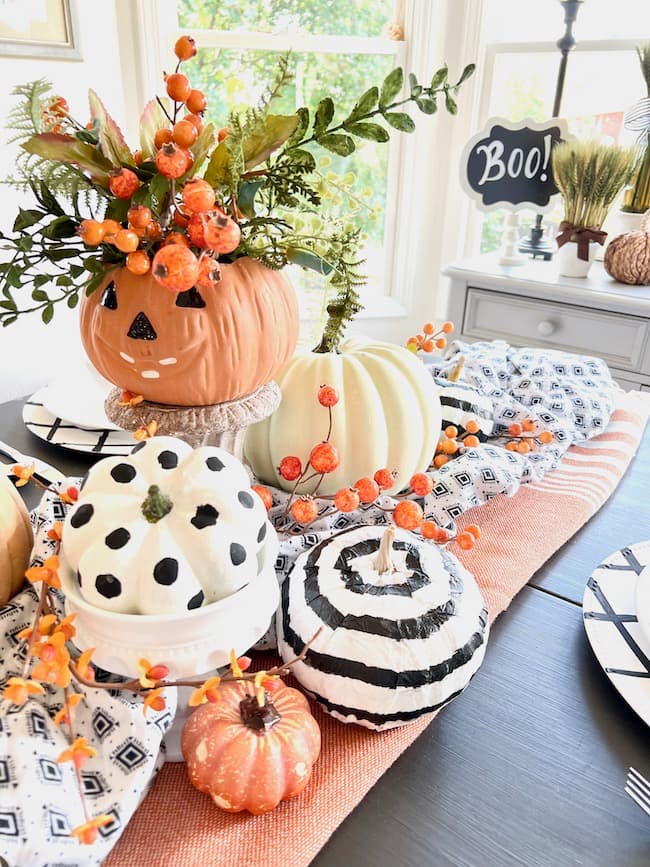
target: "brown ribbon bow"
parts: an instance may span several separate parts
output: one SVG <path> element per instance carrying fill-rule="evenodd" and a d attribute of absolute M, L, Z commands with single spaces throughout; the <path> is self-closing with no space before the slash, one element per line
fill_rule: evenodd
<path fill-rule="evenodd" d="M 571 240 L 575 240 L 578 245 L 578 258 L 584 261 L 588 261 L 589 257 L 589 242 L 593 241 L 599 244 L 603 245 L 608 234 L 596 226 L 584 227 L 573 224 L 567 221 L 562 221 L 559 226 L 559 234 L 555 237 L 559 248 Z"/>

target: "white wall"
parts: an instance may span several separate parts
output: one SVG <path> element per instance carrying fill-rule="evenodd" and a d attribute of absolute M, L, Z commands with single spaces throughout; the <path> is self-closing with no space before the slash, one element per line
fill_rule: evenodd
<path fill-rule="evenodd" d="M 81 61 L 52 60 L 10 57 L 0 57 L 0 169 L 0 178 L 11 173 L 15 151 L 5 144 L 7 115 L 16 99 L 9 94 L 16 85 L 43 77 L 52 82 L 55 91 L 67 99 L 73 115 L 82 122 L 88 117 L 87 91 L 90 86 L 97 92 L 119 124 L 125 127 L 122 69 L 118 47 L 115 0 L 104 0 L 100 3 L 87 0 L 76 0 L 78 35 L 82 57 Z M 65 306 L 61 309 L 56 309 L 54 320 L 47 326 L 43 325 L 37 313 L 0 330 L 0 402 L 30 393 L 53 378 L 60 371 L 77 363 L 83 358 L 77 324 L 78 312 L 68 310 Z M 0 228 L 5 231 L 11 229 L 18 205 L 30 207 L 31 197 L 3 184 L 0 188 Z"/>

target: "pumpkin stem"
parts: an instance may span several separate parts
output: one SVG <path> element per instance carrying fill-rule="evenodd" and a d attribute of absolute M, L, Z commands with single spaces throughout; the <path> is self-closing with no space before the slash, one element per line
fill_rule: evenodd
<path fill-rule="evenodd" d="M 458 360 L 457 364 L 451 372 L 448 377 L 448 381 L 453 382 L 457 382 L 461 375 L 465 362 L 465 358 L 461 355 Z"/>
<path fill-rule="evenodd" d="M 142 512 L 146 520 L 150 523 L 156 523 L 160 520 L 172 510 L 173 506 L 171 499 L 161 492 L 159 486 L 155 485 L 151 485 L 148 489 L 148 494 L 141 507 Z"/>
<path fill-rule="evenodd" d="M 265 732 L 272 728 L 281 718 L 279 713 L 270 699 L 268 693 L 265 692 L 265 698 L 264 705 L 260 707 L 258 700 L 256 695 L 248 696 L 241 700 L 239 704 L 240 713 L 242 721 L 245 725 L 256 731 Z"/>
<path fill-rule="evenodd" d="M 380 575 L 394 572 L 395 568 L 391 558 L 392 547 L 395 536 L 395 527 L 391 524 L 386 530 L 381 540 L 378 553 L 374 559 L 372 565 Z"/>

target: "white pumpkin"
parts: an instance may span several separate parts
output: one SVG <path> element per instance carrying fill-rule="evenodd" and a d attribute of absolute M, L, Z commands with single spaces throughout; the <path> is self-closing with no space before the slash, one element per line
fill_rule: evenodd
<path fill-rule="evenodd" d="M 32 528 L 27 510 L 20 495 L 6 476 L 0 475 L 0 605 L 5 605 L 20 589 L 24 581 L 24 573 L 28 566 L 33 540 Z"/>
<path fill-rule="evenodd" d="M 397 472 L 392 492 L 404 488 L 413 474 L 427 469 L 434 454 L 441 427 L 440 406 L 436 386 L 421 362 L 405 349 L 396 345 L 359 338 L 352 338 L 343 342 L 336 353 L 297 353 L 277 378 L 282 392 L 282 404 L 269 418 L 248 429 L 244 452 L 256 475 L 268 483 L 290 490 L 294 486 L 279 475 L 277 469 L 282 458 L 292 454 L 306 461 L 313 446 L 326 438 L 328 426 L 328 411 L 317 402 L 319 387 L 326 383 L 337 390 L 341 401 L 332 409 L 333 423 L 331 441 L 341 453 L 341 463 L 335 472 L 326 475 L 319 491 L 326 496 L 383 467 Z M 313 486 L 313 481 L 303 489 L 309 491 Z"/>
<path fill-rule="evenodd" d="M 276 620 L 279 652 L 285 661 L 295 658 L 316 634 L 303 660 L 292 665 L 292 675 L 329 713 L 341 721 L 381 730 L 403 725 L 448 703 L 465 688 L 483 660 L 489 630 L 486 606 L 474 579 L 450 553 L 399 528 L 390 547 L 390 536 L 381 544 L 387 529 L 376 526 L 359 526 L 334 535 L 300 555 L 282 587 L 282 601 Z M 393 568 L 382 572 L 377 555 L 385 555 L 388 546 Z"/>
<path fill-rule="evenodd" d="M 204 447 L 194 450 L 181 440 L 170 437 L 154 437 L 137 445 L 130 456 L 106 458 L 91 468 L 78 501 L 67 515 L 62 535 L 61 558 L 68 579 L 76 575 L 82 597 L 92 605 L 114 612 L 134 614 L 171 614 L 191 610 L 227 597 L 256 577 L 267 546 L 277 550 L 277 539 L 261 500 L 251 488 L 247 471 L 237 459 L 220 448 Z"/>

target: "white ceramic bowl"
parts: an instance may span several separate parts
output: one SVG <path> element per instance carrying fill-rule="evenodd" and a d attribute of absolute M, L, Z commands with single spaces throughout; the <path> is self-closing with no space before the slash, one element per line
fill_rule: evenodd
<path fill-rule="evenodd" d="M 240 656 L 264 635 L 279 604 L 280 596 L 274 565 L 278 550 L 277 538 L 270 528 L 267 539 L 259 554 L 259 572 L 249 583 L 233 594 L 214 603 L 182 614 L 144 615 L 114 613 L 90 605 L 80 594 L 76 580 L 62 558 L 61 578 L 67 614 L 76 613 L 75 627 L 76 631 L 75 644 L 81 649 L 96 648 L 91 661 L 105 670 L 129 677 L 138 677 L 137 662 L 145 657 L 153 664 L 165 664 L 169 669 L 169 677 L 175 679 L 194 676 L 228 664 L 230 649 Z"/>

